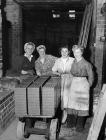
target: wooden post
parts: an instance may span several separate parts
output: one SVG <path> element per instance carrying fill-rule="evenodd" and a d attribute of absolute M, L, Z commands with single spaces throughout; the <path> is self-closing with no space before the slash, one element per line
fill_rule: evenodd
<path fill-rule="evenodd" d="M 99 135 L 102 124 L 106 113 L 106 84 L 104 84 L 102 90 L 100 94 L 98 105 L 94 115 L 94 118 L 93 118 L 91 126 L 89 132 L 87 139 L 88 140 L 97 140 L 97 139 Z"/>
<path fill-rule="evenodd" d="M 91 4 L 87 5 L 85 10 L 83 20 L 81 29 L 79 38 L 78 45 L 81 45 L 85 47 L 85 49 L 87 44 L 88 38 L 90 27 L 91 21 L 93 9 L 93 3 L 89 3 Z"/>
<path fill-rule="evenodd" d="M 6 8 L 5 6 L 4 10 L 6 14 L 6 19 L 10 25 L 12 27 L 9 30 L 9 35 L 8 35 L 11 40 L 11 41 L 8 42 L 9 47 L 11 51 L 12 52 L 8 52 L 10 64 L 9 63 L 9 68 L 11 69 L 15 67 L 16 65 L 14 61 L 16 57 L 17 56 L 21 54 L 22 54 L 23 47 L 22 46 L 22 7 L 18 4 L 16 3 L 12 0 L 11 2 L 8 0 L 6 3 Z M 8 69 L 6 68 L 5 68 L 6 70 Z M 4 51 L 6 51 L 5 49 Z"/>
<path fill-rule="evenodd" d="M 85 9 L 83 18 L 82 25 L 79 37 L 78 45 L 80 45 L 82 41 L 84 29 L 84 26 L 86 21 L 86 17 L 88 10 L 88 4 Z"/>
<path fill-rule="evenodd" d="M 2 19 L 1 6 L 1 0 L 0 2 L 0 79 L 3 75 L 3 71 L 2 68 L 3 63 L 2 62 Z"/>

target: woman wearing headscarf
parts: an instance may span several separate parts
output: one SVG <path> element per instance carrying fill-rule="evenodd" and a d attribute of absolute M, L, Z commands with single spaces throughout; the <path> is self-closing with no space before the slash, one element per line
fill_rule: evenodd
<path fill-rule="evenodd" d="M 49 54 L 46 54 L 46 47 L 44 45 L 40 45 L 37 47 L 37 51 L 39 55 L 39 57 L 35 62 L 35 66 L 36 74 L 40 76 L 45 75 L 52 75 L 52 68 L 54 64 L 56 59 L 58 59 L 56 57 Z"/>

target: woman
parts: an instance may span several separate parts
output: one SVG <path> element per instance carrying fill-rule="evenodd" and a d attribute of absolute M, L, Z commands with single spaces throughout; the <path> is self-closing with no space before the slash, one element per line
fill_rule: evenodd
<path fill-rule="evenodd" d="M 14 59 L 14 65 L 13 69 L 7 72 L 7 77 L 21 76 L 20 75 L 20 74 L 24 75 L 29 74 L 33 75 L 35 72 L 34 66 L 35 60 L 35 58 L 32 54 L 35 48 L 35 44 L 31 42 L 27 42 L 29 43 L 25 43 L 24 46 L 24 51 L 25 51 L 24 55 L 18 56 L 17 55 Z"/>
<path fill-rule="evenodd" d="M 62 80 L 61 81 L 61 99 L 63 112 L 62 123 L 64 123 L 67 117 L 68 100 L 68 99 L 70 95 L 69 92 L 70 84 L 71 86 L 72 75 L 70 74 L 71 66 L 73 62 L 74 58 L 73 57 L 69 57 L 69 52 L 67 44 L 66 46 L 64 46 L 60 49 L 61 57 L 57 59 L 52 69 L 52 70 L 54 74 L 60 75 Z"/>
<path fill-rule="evenodd" d="M 37 48 L 37 52 L 39 53 L 39 57 L 35 62 L 35 67 L 37 75 L 41 76 L 44 75 L 52 75 L 52 68 L 55 62 L 55 61 L 57 58 L 51 55 L 47 55 L 46 53 L 46 49 L 44 45 L 39 45 Z"/>
<path fill-rule="evenodd" d="M 71 114 L 74 114 L 79 117 L 77 117 L 77 124 L 76 129 L 77 131 L 81 131 L 84 127 L 85 117 L 89 115 L 89 92 L 91 85 L 92 87 L 93 79 L 93 74 L 92 67 L 90 63 L 84 59 L 83 54 L 84 48 L 82 46 L 74 45 L 72 48 L 72 49 L 75 59 L 71 67 L 71 73 L 73 76 L 72 84 L 71 85 L 70 92 L 71 96 L 69 98 L 69 102 L 70 102 L 69 106 L 69 110 Z M 70 109 L 71 107 L 71 111 Z"/>
<path fill-rule="evenodd" d="M 24 48 L 25 53 L 23 54 L 25 55 L 21 56 L 21 63 L 20 68 L 21 74 L 29 74 L 33 75 L 35 73 L 34 68 L 35 59 L 33 55 L 32 54 L 35 49 L 35 44 L 31 42 L 27 42 L 29 43 L 25 43 Z"/>

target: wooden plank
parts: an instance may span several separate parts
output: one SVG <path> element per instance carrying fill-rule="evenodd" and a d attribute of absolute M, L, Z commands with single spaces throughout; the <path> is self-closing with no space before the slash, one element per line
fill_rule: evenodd
<path fill-rule="evenodd" d="M 90 14 L 90 8 L 91 4 L 88 6 L 87 13 L 85 21 L 84 29 L 82 38 L 81 43 L 82 47 L 84 45 L 85 37 L 87 33 L 88 26 L 89 22 L 88 22 L 91 15 Z"/>
<path fill-rule="evenodd" d="M 19 3 L 26 3 L 39 2 L 79 2 L 88 3 L 92 1 L 90 0 L 13 0 Z"/>
<path fill-rule="evenodd" d="M 85 36 L 83 45 L 85 49 L 88 41 L 88 38 L 89 34 L 91 21 L 92 15 L 92 10 L 93 12 L 92 5 L 90 5 L 90 13 L 89 14 L 87 26 Z"/>
<path fill-rule="evenodd" d="M 81 45 L 85 47 L 85 49 L 87 44 L 89 33 L 91 21 L 93 10 L 93 3 L 89 3 L 91 4 L 87 5 L 85 10 L 83 20 L 81 29 L 79 38 L 78 45 Z"/>
<path fill-rule="evenodd" d="M 92 21 L 92 25 L 93 27 L 91 28 L 95 29 L 96 27 L 96 23 L 97 23 L 96 19 L 97 9 L 97 0 L 93 0 L 93 10 Z"/>
<path fill-rule="evenodd" d="M 95 112 L 92 122 L 89 132 L 87 139 L 88 140 L 97 140 L 99 135 L 102 124 L 106 113 L 106 84 L 104 84 L 102 90 L 100 94 L 99 100 L 96 111 Z"/>
<path fill-rule="evenodd" d="M 81 45 L 81 42 L 83 37 L 84 27 L 86 20 L 86 18 L 88 10 L 88 5 L 87 5 L 84 12 L 82 24 L 80 33 L 79 38 L 78 45 Z"/>

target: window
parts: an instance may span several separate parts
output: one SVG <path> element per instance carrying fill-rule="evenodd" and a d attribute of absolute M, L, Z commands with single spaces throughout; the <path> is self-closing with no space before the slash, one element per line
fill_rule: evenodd
<path fill-rule="evenodd" d="M 75 19 L 75 10 L 69 10 L 69 18 Z"/>

